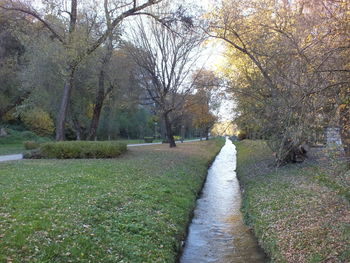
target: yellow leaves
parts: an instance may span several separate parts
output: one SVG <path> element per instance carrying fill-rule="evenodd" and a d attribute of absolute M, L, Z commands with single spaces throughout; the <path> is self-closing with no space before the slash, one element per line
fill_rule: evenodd
<path fill-rule="evenodd" d="M 345 109 L 346 105 L 347 104 L 342 104 L 339 106 L 339 110 L 341 110 Z"/>
<path fill-rule="evenodd" d="M 94 104 L 93 103 L 89 103 L 87 106 L 87 112 L 86 110 L 87 114 L 86 112 L 88 118 L 91 119 L 93 115 Z"/>
<path fill-rule="evenodd" d="M 52 119 L 48 113 L 43 110 L 39 108 L 35 108 L 33 109 L 25 112 L 21 114 L 21 118 L 25 125 L 31 130 L 42 136 L 52 135 L 52 134 L 54 130 L 54 124 Z"/>

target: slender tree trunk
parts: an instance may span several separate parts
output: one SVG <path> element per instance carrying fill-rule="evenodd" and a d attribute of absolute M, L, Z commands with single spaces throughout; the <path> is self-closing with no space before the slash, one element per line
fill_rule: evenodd
<path fill-rule="evenodd" d="M 183 123 L 181 126 L 181 140 L 182 144 L 185 138 L 185 135 L 186 131 L 185 126 Z"/>
<path fill-rule="evenodd" d="M 169 143 L 170 148 L 176 147 L 176 144 L 174 139 L 172 130 L 171 125 L 168 114 L 164 114 L 164 119 L 165 125 L 167 136 Z"/>
<path fill-rule="evenodd" d="M 73 86 L 74 79 L 75 67 L 71 66 L 70 67 L 70 73 L 65 83 L 64 89 L 58 116 L 56 124 L 56 141 L 63 141 L 65 138 L 65 126 L 66 118 L 70 101 L 71 93 Z"/>
<path fill-rule="evenodd" d="M 105 75 L 104 70 L 101 70 L 99 76 L 99 85 L 97 93 L 93 110 L 93 114 L 90 126 L 88 139 L 91 140 L 95 140 L 98 127 L 101 113 L 105 96 L 105 90 L 104 86 L 105 80 Z"/>
<path fill-rule="evenodd" d="M 339 122 L 341 127 L 341 138 L 346 158 L 347 156 L 349 167 L 350 165 L 350 103 L 345 103 L 347 104 L 343 104 L 340 108 L 340 118 Z"/>
<path fill-rule="evenodd" d="M 206 140 L 209 140 L 209 128 L 206 128 L 205 131 L 206 136 Z"/>
<path fill-rule="evenodd" d="M 70 101 L 71 93 L 73 86 L 74 79 L 74 75 L 77 63 L 76 61 L 72 61 L 69 65 L 69 75 L 65 83 L 64 89 L 58 116 L 56 126 L 56 141 L 63 141 L 65 138 L 65 126 L 66 118 Z M 70 21 L 69 28 L 69 43 L 72 39 L 72 35 L 75 30 L 76 26 L 77 18 L 77 0 L 72 0 L 71 3 Z"/>
<path fill-rule="evenodd" d="M 88 139 L 91 140 L 95 140 L 99 123 L 101 113 L 103 106 L 103 104 L 107 94 L 113 89 L 111 88 L 106 91 L 105 89 L 105 85 L 106 71 L 110 63 L 113 51 L 113 45 L 112 40 L 113 42 L 112 34 L 108 39 L 107 48 L 106 52 L 104 55 L 99 75 L 98 90 L 96 96 L 94 105 L 93 114 L 90 126 Z"/>
<path fill-rule="evenodd" d="M 72 118 L 73 125 L 76 133 L 76 138 L 77 136 L 76 140 L 80 140 L 78 141 L 82 140 L 82 131 L 81 126 L 78 120 L 74 115 Z"/>
<path fill-rule="evenodd" d="M 161 127 L 160 125 L 161 129 L 161 136 L 163 143 L 167 141 L 167 135 L 165 122 L 164 118 L 165 117 L 161 118 Z"/>

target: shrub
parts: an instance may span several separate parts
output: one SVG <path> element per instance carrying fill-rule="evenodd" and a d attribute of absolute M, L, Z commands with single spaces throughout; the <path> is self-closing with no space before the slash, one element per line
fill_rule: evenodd
<path fill-rule="evenodd" d="M 34 154 L 37 156 L 32 158 L 38 158 L 39 155 L 42 158 L 72 159 L 73 158 L 111 158 L 119 156 L 127 150 L 126 144 L 117 142 L 109 141 L 102 141 L 98 142 L 92 141 L 66 141 L 64 142 L 51 142 L 42 144 L 39 149 L 39 153 L 37 152 Z"/>
<path fill-rule="evenodd" d="M 41 154 L 41 153 L 40 149 L 35 149 L 29 152 L 25 152 L 23 155 L 23 158 L 26 159 L 39 159 L 44 157 Z"/>
<path fill-rule="evenodd" d="M 21 118 L 26 127 L 30 130 L 42 136 L 45 136 L 52 135 L 54 130 L 54 124 L 52 119 L 48 113 L 43 110 L 39 108 L 36 108 L 22 113 Z"/>
<path fill-rule="evenodd" d="M 34 140 L 38 138 L 38 137 L 34 132 L 28 131 L 24 131 L 20 133 L 21 138 L 27 140 Z"/>
<path fill-rule="evenodd" d="M 144 141 L 147 143 L 152 143 L 154 139 L 153 137 L 144 137 Z"/>
<path fill-rule="evenodd" d="M 25 141 L 24 144 L 24 148 L 27 150 L 31 150 L 36 149 L 40 147 L 40 144 L 38 142 L 32 141 Z"/>

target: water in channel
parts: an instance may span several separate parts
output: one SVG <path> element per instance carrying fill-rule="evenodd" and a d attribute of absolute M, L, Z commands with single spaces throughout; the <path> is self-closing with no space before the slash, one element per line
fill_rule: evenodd
<path fill-rule="evenodd" d="M 223 263 L 256 263 L 267 262 L 264 253 L 259 247 L 254 237 L 247 227 L 244 225 L 240 211 L 241 198 L 239 184 L 236 175 L 236 148 L 228 138 L 226 142 L 208 172 L 207 179 L 203 189 L 201 197 L 197 201 L 196 208 L 194 212 L 194 216 L 190 225 L 188 234 L 183 253 L 180 259 L 180 263 L 204 263 L 208 262 Z"/>

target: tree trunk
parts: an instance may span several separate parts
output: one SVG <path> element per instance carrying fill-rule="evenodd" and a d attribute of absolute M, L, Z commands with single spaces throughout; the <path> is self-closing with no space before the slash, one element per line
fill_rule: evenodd
<path fill-rule="evenodd" d="M 103 68 L 100 72 L 99 77 L 99 86 L 95 101 L 95 102 L 93 110 L 93 114 L 90 126 L 88 138 L 90 140 L 95 140 L 98 127 L 102 108 L 105 97 L 105 91 L 104 84 L 105 74 Z"/>
<path fill-rule="evenodd" d="M 93 112 L 93 115 L 90 126 L 88 139 L 91 140 L 95 140 L 98 127 L 103 104 L 107 94 L 112 90 L 112 86 L 106 92 L 105 87 L 105 85 L 106 71 L 110 63 L 113 51 L 113 39 L 111 34 L 108 39 L 106 53 L 105 53 L 103 58 L 99 76 L 98 89 L 95 100 Z"/>
<path fill-rule="evenodd" d="M 161 138 L 163 143 L 167 142 L 167 135 L 165 122 L 164 117 L 163 117 L 161 121 L 161 127 L 160 125 L 161 131 Z"/>
<path fill-rule="evenodd" d="M 69 66 L 69 75 L 65 83 L 62 99 L 56 124 L 56 141 L 63 141 L 65 138 L 65 126 L 66 118 L 70 101 L 72 86 L 73 88 L 74 75 L 77 63 L 73 61 Z M 71 37 L 76 28 L 77 16 L 77 0 L 72 0 L 71 3 L 70 21 L 69 30 L 69 41 L 71 41 Z"/>
<path fill-rule="evenodd" d="M 78 137 L 75 139 L 79 141 L 82 140 L 82 131 L 81 126 L 79 122 L 75 116 L 71 118 L 73 119 L 72 120 L 74 128 L 76 133 L 76 137 Z"/>
<path fill-rule="evenodd" d="M 167 136 L 169 143 L 170 148 L 176 147 L 176 144 L 174 139 L 172 130 L 170 121 L 169 120 L 168 114 L 164 114 L 164 119 L 165 125 Z"/>
<path fill-rule="evenodd" d="M 347 158 L 349 166 L 350 166 L 350 103 L 345 104 L 341 105 L 340 110 L 340 121 L 339 121 L 341 128 L 341 137 L 345 155 Z"/>
<path fill-rule="evenodd" d="M 56 141 L 63 141 L 65 138 L 65 125 L 68 108 L 70 101 L 71 93 L 73 85 L 74 79 L 75 67 L 70 66 L 70 73 L 68 78 L 65 83 L 64 89 L 58 116 L 56 124 Z"/>
<path fill-rule="evenodd" d="M 185 133 L 186 131 L 185 126 L 183 123 L 181 126 L 181 142 L 182 144 L 185 138 Z"/>
<path fill-rule="evenodd" d="M 206 128 L 205 130 L 206 136 L 206 140 L 209 140 L 209 128 Z"/>

